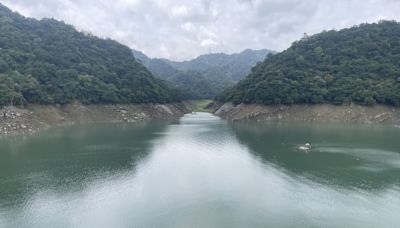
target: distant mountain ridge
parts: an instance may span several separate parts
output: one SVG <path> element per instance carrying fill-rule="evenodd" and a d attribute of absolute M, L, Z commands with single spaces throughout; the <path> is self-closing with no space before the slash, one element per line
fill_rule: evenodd
<path fill-rule="evenodd" d="M 201 55 L 193 60 L 180 62 L 170 61 L 169 62 L 173 67 L 179 70 L 186 71 L 194 70 L 201 71 L 205 69 L 216 68 L 221 68 L 226 69 L 226 71 L 235 81 L 240 79 L 248 73 L 250 68 L 254 66 L 258 62 L 264 60 L 269 53 L 276 53 L 273 51 L 265 49 L 258 50 L 247 49 L 239 53 L 231 54 L 218 53 Z"/>
<path fill-rule="evenodd" d="M 141 62 L 157 77 L 164 79 L 186 91 L 187 95 L 193 98 L 212 98 L 225 89 L 233 85 L 249 73 L 251 69 L 259 62 L 264 60 L 269 54 L 274 54 L 275 52 L 267 49 L 257 50 L 247 49 L 239 53 L 233 54 L 215 53 L 202 55 L 192 60 L 180 62 L 157 58 L 151 59 L 141 52 L 133 50 L 133 55 Z"/>

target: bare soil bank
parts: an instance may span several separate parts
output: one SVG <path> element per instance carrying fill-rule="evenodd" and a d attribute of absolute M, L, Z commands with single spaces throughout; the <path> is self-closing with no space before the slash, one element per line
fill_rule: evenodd
<path fill-rule="evenodd" d="M 0 135 L 8 134 L 27 133 L 33 133 L 45 128 L 53 126 L 82 123 L 107 122 L 133 122 L 152 119 L 163 119 L 179 117 L 188 112 L 188 107 L 185 103 L 169 104 L 120 105 L 84 105 L 77 103 L 69 105 L 57 106 L 29 105 L 23 108 L 11 106 L 0 108 Z"/>
<path fill-rule="evenodd" d="M 231 103 L 226 103 L 217 110 L 215 114 L 223 118 L 235 121 L 245 120 L 266 121 L 312 122 L 318 122 L 322 123 L 326 122 L 349 123 L 377 123 L 400 124 L 400 108 L 377 105 L 368 107 L 356 105 L 344 105 L 338 106 L 325 104 L 321 105 L 298 105 L 286 106 L 282 105 L 270 106 L 250 104 L 241 104 L 236 106 Z"/>

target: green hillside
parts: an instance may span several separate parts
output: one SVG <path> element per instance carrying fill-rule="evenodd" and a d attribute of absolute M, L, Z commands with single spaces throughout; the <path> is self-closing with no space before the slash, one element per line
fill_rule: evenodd
<path fill-rule="evenodd" d="M 400 107 L 400 24 L 393 21 L 382 21 L 374 24 L 365 24 L 338 31 L 326 31 L 310 37 L 305 37 L 281 53 L 272 56 L 256 66 L 248 76 L 230 89 L 219 95 L 218 99 L 225 102 L 230 101 L 237 103 L 284 104 L 317 104 L 321 103 L 344 104 L 353 102 L 362 105 L 385 104 Z"/>
<path fill-rule="evenodd" d="M 85 103 L 160 103 L 173 102 L 179 100 L 179 93 L 165 84 L 162 80 L 154 78 L 150 72 L 140 63 L 135 60 L 129 48 L 109 39 L 103 39 L 77 31 L 70 25 L 51 19 L 36 20 L 31 18 L 26 18 L 0 4 L 0 105 L 32 103 L 49 104 L 63 104 L 78 101 Z"/>
<path fill-rule="evenodd" d="M 165 59 L 152 59 L 138 51 L 133 51 L 135 57 L 141 61 L 155 76 L 166 80 L 185 91 L 185 97 L 189 99 L 196 99 L 213 98 L 227 88 L 232 86 L 249 73 L 251 68 L 261 61 L 265 59 L 268 54 L 275 52 L 268 50 L 252 50 L 248 49 L 239 53 L 230 55 L 221 53 L 202 55 L 192 60 L 180 62 L 172 61 Z"/>

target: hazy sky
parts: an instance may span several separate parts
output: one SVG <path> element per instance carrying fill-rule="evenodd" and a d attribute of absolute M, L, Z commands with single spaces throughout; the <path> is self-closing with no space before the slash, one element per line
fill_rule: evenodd
<path fill-rule="evenodd" d="M 288 48 L 293 41 L 301 38 L 304 32 L 312 34 L 325 30 L 338 29 L 366 22 L 375 22 L 381 19 L 389 19 L 400 20 L 400 0 L 189 0 L 59 0 L 0 0 L 4 4 L 14 10 L 18 11 L 23 15 L 36 18 L 49 17 L 59 19 L 73 25 L 79 30 L 87 31 L 102 37 L 109 37 L 129 46 L 139 50 L 152 57 L 164 57 L 178 60 L 192 58 L 200 54 L 211 52 L 237 52 L 247 48 L 259 49 L 266 48 L 280 51 Z"/>

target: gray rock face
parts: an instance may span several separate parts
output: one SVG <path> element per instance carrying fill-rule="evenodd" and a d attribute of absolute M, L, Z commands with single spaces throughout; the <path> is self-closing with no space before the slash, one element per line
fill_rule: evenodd
<path fill-rule="evenodd" d="M 217 110 L 216 115 L 223 117 L 223 118 L 235 121 L 251 120 L 258 121 L 278 121 L 301 122 L 318 122 L 323 123 L 327 122 L 346 123 L 386 123 L 400 125 L 400 108 L 396 108 L 382 105 L 369 106 L 349 105 L 345 105 L 339 106 L 323 104 L 324 105 L 294 105 L 290 106 L 280 105 L 276 105 L 270 106 L 254 104 L 241 104 L 236 106 L 231 103 L 226 103 Z"/>
<path fill-rule="evenodd" d="M 121 122 L 134 122 L 160 118 L 161 119 L 178 117 L 188 112 L 189 108 L 185 104 L 181 103 L 160 105 L 151 104 L 133 105 L 83 105 L 79 103 L 75 103 L 56 107 L 56 105 L 51 106 L 31 105 L 24 108 L 19 108 L 11 106 L 0 108 L 0 135 L 21 133 L 25 133 L 29 134 L 34 133 L 42 129 L 53 126 L 78 123 Z"/>

